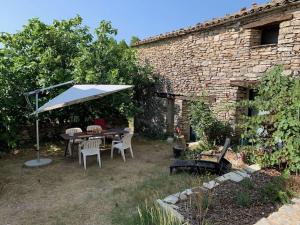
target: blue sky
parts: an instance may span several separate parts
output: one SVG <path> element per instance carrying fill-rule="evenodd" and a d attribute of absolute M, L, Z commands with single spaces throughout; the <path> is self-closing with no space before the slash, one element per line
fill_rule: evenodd
<path fill-rule="evenodd" d="M 0 22 L 0 32 L 9 32 L 13 33 L 18 30 L 22 29 L 22 25 L 26 24 L 28 19 L 34 17 L 39 17 L 44 23 L 50 23 L 55 19 L 67 19 L 73 17 L 77 14 L 82 16 L 85 24 L 94 29 L 102 19 L 112 21 L 114 27 L 117 28 L 119 33 L 117 37 L 118 40 L 125 39 L 127 42 L 134 35 L 142 39 L 147 37 L 166 32 L 192 25 L 216 17 L 221 17 L 228 13 L 237 12 L 243 7 L 250 7 L 253 2 L 260 4 L 268 1 L 266 0 L 184 0 L 90 0 L 0 0 L 1 5 Z"/>

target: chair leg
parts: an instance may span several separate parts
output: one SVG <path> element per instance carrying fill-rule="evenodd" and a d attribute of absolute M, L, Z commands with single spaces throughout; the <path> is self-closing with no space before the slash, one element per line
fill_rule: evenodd
<path fill-rule="evenodd" d="M 101 162 L 100 151 L 97 155 L 97 159 L 100 169 L 101 167 Z"/>
<path fill-rule="evenodd" d="M 83 155 L 84 165 L 85 171 L 86 169 L 86 155 Z"/>
<path fill-rule="evenodd" d="M 113 159 L 113 152 L 114 148 L 112 144 L 111 151 L 111 159 Z"/>
<path fill-rule="evenodd" d="M 126 162 L 124 149 L 123 148 L 121 149 L 120 150 L 124 163 Z"/>
<path fill-rule="evenodd" d="M 72 154 L 71 143 L 69 141 L 68 146 L 68 150 L 70 157 Z"/>
<path fill-rule="evenodd" d="M 81 151 L 78 151 L 79 163 L 81 166 Z"/>
<path fill-rule="evenodd" d="M 131 157 L 134 158 L 133 153 L 132 147 L 130 145 L 130 149 Z"/>

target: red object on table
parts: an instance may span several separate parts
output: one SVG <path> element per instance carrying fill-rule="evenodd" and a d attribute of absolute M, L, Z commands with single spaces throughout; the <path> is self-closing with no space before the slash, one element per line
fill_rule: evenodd
<path fill-rule="evenodd" d="M 106 119 L 98 118 L 96 119 L 95 120 L 95 125 L 100 125 L 104 131 L 105 130 L 107 129 L 107 124 L 105 120 Z"/>

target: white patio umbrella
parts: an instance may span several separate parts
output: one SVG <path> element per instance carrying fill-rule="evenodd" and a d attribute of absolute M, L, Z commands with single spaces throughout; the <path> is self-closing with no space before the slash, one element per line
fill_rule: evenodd
<path fill-rule="evenodd" d="M 37 159 L 27 161 L 25 164 L 28 167 L 36 167 L 46 165 L 51 163 L 52 159 L 40 159 L 39 150 L 39 122 L 38 115 L 39 113 L 76 104 L 95 99 L 100 98 L 113 93 L 132 88 L 132 85 L 75 85 L 70 88 L 49 101 L 45 104 L 39 108 L 38 105 L 38 95 L 40 92 L 64 85 L 72 83 L 71 81 L 66 83 L 57 85 L 47 88 L 37 90 L 25 94 L 27 101 L 28 99 L 28 95 L 35 94 L 36 98 L 36 109 L 33 114 L 35 114 L 36 118 L 36 141 Z"/>
<path fill-rule="evenodd" d="M 39 108 L 37 111 L 39 113 L 67 106 L 80 103 L 91 100 L 96 99 L 101 97 L 133 87 L 134 86 L 128 85 L 74 85 L 74 86 L 57 96 Z"/>

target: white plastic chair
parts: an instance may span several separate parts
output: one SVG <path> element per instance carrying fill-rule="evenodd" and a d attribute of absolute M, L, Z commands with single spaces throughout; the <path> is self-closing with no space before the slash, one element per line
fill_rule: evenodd
<path fill-rule="evenodd" d="M 128 132 L 132 134 L 133 134 L 133 129 L 128 127 L 124 128 L 124 131 Z"/>
<path fill-rule="evenodd" d="M 102 128 L 100 125 L 89 125 L 91 126 L 87 126 L 87 132 L 90 132 L 101 133 L 103 129 Z M 103 142 L 103 146 L 105 149 L 105 136 L 101 136 L 97 137 L 91 137 L 88 139 L 101 139 L 103 140 L 102 144 Z"/>
<path fill-rule="evenodd" d="M 133 152 L 132 148 L 131 141 L 133 134 L 131 133 L 126 133 L 122 138 L 120 141 L 114 141 L 112 142 L 111 153 L 111 158 L 113 158 L 113 154 L 114 148 L 118 149 L 120 152 L 124 161 L 125 162 L 126 162 L 125 155 L 125 150 L 128 149 L 129 149 L 132 157 L 133 159 Z"/>
<path fill-rule="evenodd" d="M 71 136 L 74 136 L 75 133 L 81 133 L 82 131 L 82 129 L 80 128 L 68 128 L 70 129 L 66 129 L 65 133 Z M 68 144 L 68 150 L 70 155 L 72 155 L 72 150 L 71 145 L 73 144 L 82 142 L 82 140 L 80 139 L 73 139 L 75 140 L 70 140 Z"/>
<path fill-rule="evenodd" d="M 90 131 L 98 133 L 101 133 L 102 131 L 102 127 L 99 125 L 89 125 L 91 126 L 87 126 L 87 131 L 89 132 Z"/>
<path fill-rule="evenodd" d="M 91 140 L 83 141 L 79 146 L 79 152 L 78 150 L 79 158 L 79 163 L 81 166 L 81 156 L 83 157 L 84 167 L 86 170 L 86 157 L 88 156 L 97 155 L 97 159 L 100 169 L 101 167 L 101 162 L 100 151 L 101 139 L 95 139 Z"/>

